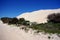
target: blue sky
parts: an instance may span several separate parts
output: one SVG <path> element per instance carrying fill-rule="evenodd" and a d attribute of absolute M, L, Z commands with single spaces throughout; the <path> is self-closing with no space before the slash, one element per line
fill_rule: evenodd
<path fill-rule="evenodd" d="M 42 10 L 47 9 L 55 9 L 60 8 L 60 0 L 0 0 L 0 17 L 5 17 L 3 16 L 8 17 L 14 17 L 19 15 L 25 12 L 31 12 L 37 10 L 39 10 L 44 9 Z"/>

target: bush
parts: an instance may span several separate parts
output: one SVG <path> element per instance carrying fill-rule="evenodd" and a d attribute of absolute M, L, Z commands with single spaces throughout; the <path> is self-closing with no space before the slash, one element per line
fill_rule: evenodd
<path fill-rule="evenodd" d="M 23 23 L 21 24 L 26 25 L 31 25 L 29 23 L 31 22 L 27 21 L 23 21 Z"/>
<path fill-rule="evenodd" d="M 47 19 L 48 17 L 48 22 L 59 23 L 60 23 L 60 13 L 55 13 L 48 15 Z"/>
<path fill-rule="evenodd" d="M 24 18 L 20 18 L 18 21 L 18 24 L 24 24 L 22 23 L 26 20 Z"/>
<path fill-rule="evenodd" d="M 9 23 L 10 20 L 11 22 L 11 18 L 7 17 L 2 17 L 1 19 L 3 23 Z"/>
<path fill-rule="evenodd" d="M 18 20 L 17 18 L 12 18 L 10 22 L 9 20 L 9 24 L 17 24 Z"/>

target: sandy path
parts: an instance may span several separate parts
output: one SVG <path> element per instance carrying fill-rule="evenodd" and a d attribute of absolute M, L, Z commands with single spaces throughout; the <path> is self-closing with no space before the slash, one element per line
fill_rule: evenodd
<path fill-rule="evenodd" d="M 60 40 L 60 38 L 55 35 L 51 35 L 54 36 L 54 39 L 50 38 L 52 39 L 48 39 L 47 37 L 48 35 L 41 34 L 39 35 L 35 35 L 28 33 L 23 32 L 25 31 L 18 29 L 20 28 L 15 27 L 11 27 L 5 24 L 0 23 L 0 40 Z"/>

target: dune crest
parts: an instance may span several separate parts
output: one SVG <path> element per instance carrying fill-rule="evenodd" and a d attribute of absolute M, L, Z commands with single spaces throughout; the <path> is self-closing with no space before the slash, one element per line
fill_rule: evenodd
<path fill-rule="evenodd" d="M 60 13 L 60 8 L 58 9 L 51 9 L 43 10 L 39 10 L 31 12 L 27 12 L 17 16 L 17 18 L 26 18 L 24 19 L 28 20 L 32 22 L 43 23 L 47 22 L 47 17 L 49 14 L 56 13 Z"/>

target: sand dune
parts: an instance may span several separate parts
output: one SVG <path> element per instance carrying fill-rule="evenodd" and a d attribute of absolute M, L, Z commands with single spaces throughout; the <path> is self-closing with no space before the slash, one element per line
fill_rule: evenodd
<path fill-rule="evenodd" d="M 15 26 L 11 26 L 6 24 L 3 24 L 0 20 L 0 40 L 60 40 L 60 36 L 59 38 L 56 34 L 49 35 L 49 34 L 38 33 L 40 34 L 33 34 L 33 31 L 31 29 L 27 34 L 24 30 L 20 30 L 20 28 Z M 35 22 L 42 23 L 47 22 L 47 17 L 46 19 L 47 15 L 49 15 L 51 13 L 60 13 L 60 9 L 54 9 L 52 10 L 40 10 L 26 13 L 24 13 L 21 15 L 17 16 L 17 18 L 22 18 L 22 17 L 26 19 L 26 20 L 30 20 L 31 22 Z M 51 39 L 48 39 L 48 36 L 51 36 Z M 31 34 L 31 32 L 32 32 L 32 33 Z"/>
<path fill-rule="evenodd" d="M 51 39 L 48 39 L 49 34 L 46 34 L 46 35 L 42 33 L 36 34 L 31 33 L 30 30 L 27 34 L 24 30 L 20 30 L 19 27 L 13 27 L 6 24 L 0 23 L 0 40 L 60 40 L 60 39 L 56 34 L 52 34 L 51 37 Z M 52 37 L 53 37 L 53 38 L 52 39 Z"/>
<path fill-rule="evenodd" d="M 26 18 L 24 19 L 28 20 L 32 22 L 43 23 L 47 22 L 47 17 L 49 14 L 56 13 L 60 13 L 60 8 L 58 9 L 52 9 L 40 10 L 29 12 L 27 12 L 17 16 L 17 18 Z"/>

